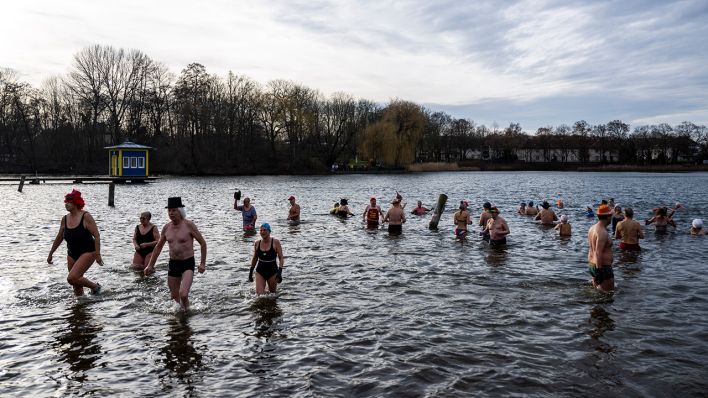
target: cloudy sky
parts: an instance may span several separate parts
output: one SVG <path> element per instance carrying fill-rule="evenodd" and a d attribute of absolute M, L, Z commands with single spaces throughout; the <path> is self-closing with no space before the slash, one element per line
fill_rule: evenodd
<path fill-rule="evenodd" d="M 224 76 L 230 70 L 264 83 L 276 79 L 290 79 L 329 94 L 339 91 L 383 103 L 395 97 L 409 100 L 490 126 L 519 122 L 525 130 L 586 119 L 591 125 L 619 119 L 634 125 L 664 122 L 675 124 L 685 120 L 708 125 L 708 1 L 586 1 L 564 0 L 535 1 L 445 0 L 370 1 L 272 0 L 248 1 L 118 0 L 12 0 L 3 2 L 0 29 L 0 66 L 17 70 L 21 79 L 38 86 L 45 78 L 66 73 L 77 50 L 95 44 L 140 50 L 179 73 L 191 61 L 204 64 L 209 72 Z"/>

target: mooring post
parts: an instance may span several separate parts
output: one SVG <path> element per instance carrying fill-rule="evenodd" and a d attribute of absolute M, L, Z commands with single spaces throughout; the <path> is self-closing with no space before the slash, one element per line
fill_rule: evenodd
<path fill-rule="evenodd" d="M 109 191 L 108 204 L 110 207 L 114 207 L 114 200 L 115 188 L 115 184 L 114 182 L 110 182 L 109 185 Z"/>
<path fill-rule="evenodd" d="M 447 194 L 440 194 L 431 220 L 429 224 L 429 229 L 433 230 L 438 228 L 438 224 L 442 214 L 444 210 L 447 199 Z"/>
<path fill-rule="evenodd" d="M 25 176 L 21 176 L 20 182 L 18 188 L 18 192 L 22 192 L 24 184 L 25 184 Z"/>

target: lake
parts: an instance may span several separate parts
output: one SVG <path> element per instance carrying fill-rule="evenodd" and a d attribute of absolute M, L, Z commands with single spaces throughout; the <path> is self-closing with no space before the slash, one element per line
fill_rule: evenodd
<path fill-rule="evenodd" d="M 116 186 L 116 208 L 107 207 L 107 185 L 28 184 L 20 194 L 16 185 L 0 185 L 2 272 L 0 281 L 0 396 L 253 396 L 330 397 L 349 396 L 590 396 L 705 396 L 708 386 L 708 237 L 692 237 L 687 234 L 692 218 L 708 218 L 708 173 L 675 174 L 540 172 L 458 172 L 384 175 L 273 176 L 214 178 L 167 177 L 153 184 Z M 195 276 L 189 313 L 178 312 L 168 298 L 166 248 L 158 261 L 156 275 L 147 278 L 131 270 L 132 236 L 140 211 L 150 211 L 160 227 L 168 221 L 165 208 L 168 196 L 181 196 L 188 213 L 208 242 L 207 272 Z M 648 218 L 653 207 L 681 202 L 686 208 L 674 216 L 679 228 L 658 236 L 650 225 L 640 254 L 615 253 L 616 292 L 609 296 L 589 287 L 586 233 L 593 221 L 585 218 L 584 207 L 609 197 L 634 208 L 637 221 Z M 93 265 L 86 275 L 104 286 L 103 294 L 76 299 L 66 281 L 65 243 L 55 252 L 53 266 L 45 260 L 64 213 L 63 195 L 79 188 L 100 229 L 105 266 Z M 258 298 L 247 278 L 254 238 L 242 235 L 240 214 L 233 210 L 234 187 L 253 199 L 259 222 L 269 222 L 283 246 L 287 264 L 277 298 Z M 360 218 L 370 195 L 376 195 L 385 211 L 398 189 L 411 210 L 418 199 L 431 208 L 441 192 L 450 197 L 438 231 L 428 230 L 429 216 L 409 216 L 401 237 L 389 237 L 385 230 L 365 231 Z M 483 201 L 499 207 L 511 230 L 505 249 L 491 248 L 474 235 L 464 243 L 453 240 L 452 209 L 463 199 L 470 200 L 473 217 L 478 218 Z M 514 213 L 520 201 L 562 198 L 574 231 L 571 239 L 559 239 L 554 231 Z M 346 196 L 356 217 L 344 221 L 327 214 L 333 203 Z M 293 194 L 302 206 L 302 224 L 287 225 L 288 196 Z"/>

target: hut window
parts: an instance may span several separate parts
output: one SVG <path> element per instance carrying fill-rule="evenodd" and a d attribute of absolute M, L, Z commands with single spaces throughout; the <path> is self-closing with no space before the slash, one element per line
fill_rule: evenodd
<path fill-rule="evenodd" d="M 126 157 L 124 157 L 123 160 L 123 168 L 130 168 L 130 158 Z"/>
<path fill-rule="evenodd" d="M 138 157 L 138 168 L 145 168 L 145 158 L 143 157 Z"/>
<path fill-rule="evenodd" d="M 131 168 L 137 168 L 137 159 L 138 158 L 134 157 L 129 158 L 131 159 Z"/>

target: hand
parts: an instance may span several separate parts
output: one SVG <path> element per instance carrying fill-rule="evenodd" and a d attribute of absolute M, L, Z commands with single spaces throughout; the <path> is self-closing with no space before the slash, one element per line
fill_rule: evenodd
<path fill-rule="evenodd" d="M 204 273 L 205 271 L 205 264 L 200 264 L 198 267 L 198 272 L 200 273 Z"/>
<path fill-rule="evenodd" d="M 47 263 L 49 264 L 53 264 L 53 255 L 54 254 L 50 253 L 47 258 Z"/>
<path fill-rule="evenodd" d="M 105 265 L 104 264 L 104 262 L 100 253 L 97 253 L 96 258 L 96 262 L 101 266 Z"/>
<path fill-rule="evenodd" d="M 134 244 L 134 247 L 136 251 L 139 251 L 141 247 L 139 244 Z"/>
<path fill-rule="evenodd" d="M 144 275 L 147 276 L 152 275 L 155 271 L 154 266 L 152 266 L 148 265 L 144 270 Z"/>

